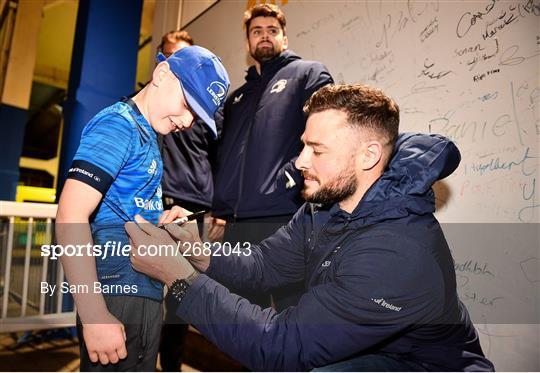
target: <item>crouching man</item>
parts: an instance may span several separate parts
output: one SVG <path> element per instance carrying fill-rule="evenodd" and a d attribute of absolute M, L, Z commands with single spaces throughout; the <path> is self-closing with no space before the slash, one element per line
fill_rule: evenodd
<path fill-rule="evenodd" d="M 434 194 L 431 188 L 434 182 L 451 174 L 458 166 L 461 155 L 453 143 L 437 135 L 398 135 L 399 107 L 379 90 L 360 85 L 335 85 L 322 88 L 310 98 L 304 109 L 309 118 L 302 139 L 304 147 L 296 163 L 305 178 L 303 196 L 306 201 L 288 224 L 250 250 L 250 255 L 207 255 L 167 257 L 131 257 L 134 268 L 164 282 L 176 298 L 178 315 L 197 328 L 221 349 L 251 369 L 282 371 L 321 369 L 328 371 L 399 371 L 422 370 L 453 371 L 463 370 L 488 371 L 495 369 L 484 355 L 466 309 L 458 298 L 452 257 L 441 228 L 434 216 Z M 181 248 L 201 243 L 193 224 L 167 225 L 165 230 L 157 228 L 138 217 L 125 225 L 133 245 L 182 243 Z M 226 287 L 267 290 L 299 281 L 305 282 L 305 292 L 297 305 L 278 313 L 271 309 L 263 309 L 228 291 Z M 178 208 L 166 214 L 164 224 L 187 212 Z"/>

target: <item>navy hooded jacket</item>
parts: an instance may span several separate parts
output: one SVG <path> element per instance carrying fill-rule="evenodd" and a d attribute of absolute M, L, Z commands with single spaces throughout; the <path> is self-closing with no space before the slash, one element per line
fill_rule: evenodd
<path fill-rule="evenodd" d="M 303 148 L 300 138 L 305 128 L 306 119 L 302 110 L 305 102 L 315 91 L 333 81 L 325 66 L 318 62 L 303 60 L 291 51 L 286 50 L 275 58 L 261 65 L 261 75 L 253 65 L 248 71 L 245 84 L 228 96 L 223 109 L 216 117 L 216 124 L 222 126 L 222 137 L 219 142 L 215 166 L 213 216 L 247 218 L 294 214 L 303 203 L 300 194 L 303 180 L 294 166 L 294 160 Z M 285 170 L 295 179 L 296 187 L 286 188 L 287 180 Z"/>
<path fill-rule="evenodd" d="M 214 154 L 216 142 L 213 138 L 213 134 L 204 123 L 198 121 L 189 131 L 172 133 L 165 136 L 160 136 L 163 165 L 162 187 L 163 196 L 173 198 L 179 201 L 200 205 L 211 209 L 213 193 L 213 179 L 211 165 L 211 160 Z"/>
<path fill-rule="evenodd" d="M 401 135 L 388 170 L 371 186 L 351 215 L 340 209 L 338 204 L 331 206 L 304 205 L 288 224 L 257 246 L 253 246 L 251 255 L 213 256 L 207 271 L 196 278 L 178 307 L 177 314 L 196 327 L 222 350 L 253 370 L 308 370 L 366 353 L 385 353 L 417 362 L 429 370 L 452 371 L 468 370 L 483 371 L 493 370 L 493 365 L 484 357 L 478 337 L 465 307 L 458 298 L 452 257 L 440 226 L 434 216 L 434 194 L 431 187 L 434 182 L 451 174 L 459 164 L 460 155 L 454 144 L 439 135 Z M 297 306 L 278 313 L 271 309 L 262 309 L 231 293 L 222 284 L 236 288 L 269 289 L 304 280 L 306 289 Z"/>

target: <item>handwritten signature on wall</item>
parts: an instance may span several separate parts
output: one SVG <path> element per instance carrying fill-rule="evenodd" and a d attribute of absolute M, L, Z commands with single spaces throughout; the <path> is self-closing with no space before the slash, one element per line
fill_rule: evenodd
<path fill-rule="evenodd" d="M 484 29 L 480 32 L 484 40 L 494 37 L 500 31 L 509 25 L 520 19 L 531 15 L 540 16 L 540 3 L 536 0 L 529 0 L 524 3 L 510 4 L 503 2 L 503 9 L 500 9 L 498 13 L 494 11 L 496 4 L 501 0 L 490 0 L 487 5 L 483 8 L 474 12 L 466 12 L 462 14 L 456 26 L 456 35 L 460 38 L 465 37 L 471 30 L 478 29 L 478 25 L 483 24 L 479 21 L 484 21 Z"/>

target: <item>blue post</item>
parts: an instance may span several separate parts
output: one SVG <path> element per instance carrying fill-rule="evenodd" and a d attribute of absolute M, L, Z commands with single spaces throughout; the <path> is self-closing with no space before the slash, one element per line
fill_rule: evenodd
<path fill-rule="evenodd" d="M 64 128 L 59 172 L 57 197 L 59 196 L 69 167 L 79 144 L 81 132 L 86 123 L 100 110 L 114 103 L 121 97 L 129 94 L 134 91 L 135 84 L 138 48 L 143 0 L 81 0 L 79 5 L 67 99 L 64 108 Z"/>
<path fill-rule="evenodd" d="M 25 127 L 28 114 L 26 110 L 2 103 L 0 106 L 0 131 L 2 134 L 0 142 L 2 149 L 2 156 L 0 156 L 0 200 L 15 200 L 17 187 L 19 178 L 19 162 L 22 150 Z"/>
<path fill-rule="evenodd" d="M 58 176 L 58 197 L 64 184 L 67 172 L 78 147 L 82 130 L 86 124 L 96 113 L 134 91 L 135 84 L 138 49 L 143 0 L 81 0 L 79 5 L 67 99 L 64 105 L 64 126 L 60 164 Z M 62 310 L 67 311 L 73 309 L 73 299 L 65 295 Z"/>

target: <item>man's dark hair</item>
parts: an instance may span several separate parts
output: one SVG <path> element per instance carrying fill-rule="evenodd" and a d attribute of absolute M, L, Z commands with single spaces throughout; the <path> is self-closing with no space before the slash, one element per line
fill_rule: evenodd
<path fill-rule="evenodd" d="M 399 107 L 392 99 L 384 94 L 381 90 L 364 85 L 358 84 L 344 84 L 340 85 L 328 85 L 315 92 L 306 103 L 303 109 L 308 116 L 323 111 L 333 109 L 345 112 L 347 116 L 348 125 L 354 128 L 365 129 L 379 137 L 383 141 L 383 145 L 390 145 L 392 150 L 398 137 L 399 123 Z"/>
<path fill-rule="evenodd" d="M 249 38 L 249 29 L 251 21 L 255 18 L 260 16 L 265 17 L 272 17 L 277 19 L 281 26 L 283 30 L 283 34 L 285 34 L 286 23 L 286 19 L 284 14 L 282 10 L 277 6 L 273 4 L 258 4 L 245 11 L 243 19 L 243 22 L 246 34 Z"/>
<path fill-rule="evenodd" d="M 163 47 L 165 43 L 177 43 L 181 41 L 183 41 L 187 43 L 191 46 L 195 44 L 194 43 L 193 39 L 189 34 L 187 31 L 179 30 L 174 30 L 169 32 L 163 36 L 161 42 L 158 47 L 158 51 L 161 52 L 163 51 Z"/>

